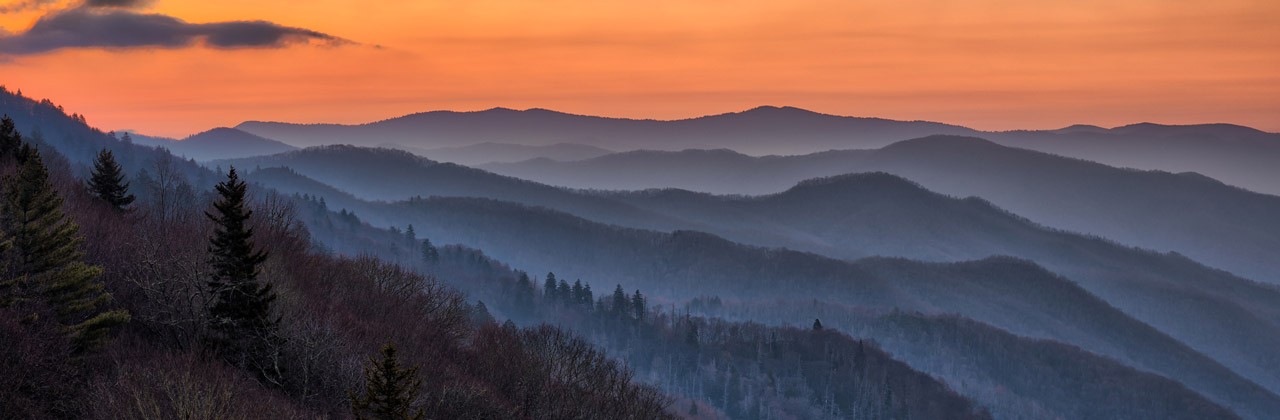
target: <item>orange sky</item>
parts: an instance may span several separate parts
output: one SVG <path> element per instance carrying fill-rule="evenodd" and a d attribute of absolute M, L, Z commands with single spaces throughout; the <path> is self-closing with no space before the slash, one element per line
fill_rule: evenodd
<path fill-rule="evenodd" d="M 37 97 L 48 97 L 105 129 L 136 129 L 149 134 L 180 136 L 249 119 L 303 122 L 365 122 L 424 110 L 542 107 L 583 114 L 636 117 L 677 118 L 740 110 L 764 104 L 797 106 L 835 114 L 944 121 L 983 129 L 1054 128 L 1080 122 L 1108 126 L 1144 121 L 1167 123 L 1231 122 L 1280 132 L 1280 0 L 1168 0 L 1048 1 L 1044 0 L 892 1 L 565 0 L 317 1 L 242 0 L 200 1 L 157 0 L 146 10 L 194 22 L 261 20 L 322 32 L 361 43 L 343 46 L 298 45 L 272 49 L 63 49 L 43 54 L 0 57 L 0 83 Z M 0 25 L 10 34 L 26 30 L 45 10 L 0 15 Z"/>

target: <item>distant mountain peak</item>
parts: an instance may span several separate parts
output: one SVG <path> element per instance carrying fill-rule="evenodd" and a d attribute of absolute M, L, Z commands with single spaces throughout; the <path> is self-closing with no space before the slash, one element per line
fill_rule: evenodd
<path fill-rule="evenodd" d="M 730 115 L 751 116 L 825 116 L 828 115 L 809 110 L 797 107 L 789 106 L 762 105 L 740 112 L 730 114 Z"/>
<path fill-rule="evenodd" d="M 796 107 L 788 106 L 762 105 L 749 109 L 743 112 L 795 112 L 797 111 L 809 113 L 812 111 Z"/>
<path fill-rule="evenodd" d="M 869 172 L 852 173 L 811 179 L 800 182 L 790 189 L 779 194 L 783 195 L 809 189 L 818 189 L 852 187 L 866 187 L 916 190 L 924 192 L 930 192 L 915 182 L 894 174 L 879 171 Z"/>
<path fill-rule="evenodd" d="M 195 139 L 235 137 L 253 139 L 259 139 L 269 141 L 275 141 L 236 128 L 226 127 L 216 127 L 205 131 L 191 135 L 178 141 L 186 141 Z"/>
<path fill-rule="evenodd" d="M 935 150 L 945 147 L 981 147 L 1004 148 L 1006 147 L 984 138 L 969 136 L 947 135 L 931 135 L 931 136 L 899 141 L 886 146 L 879 150 L 886 151 L 913 149 L 924 149 Z"/>
<path fill-rule="evenodd" d="M 1189 129 L 1201 132 L 1234 134 L 1267 135 L 1269 133 L 1250 127 L 1233 124 L 1225 123 L 1185 124 L 1164 124 L 1148 122 L 1137 123 L 1115 127 L 1110 131 L 1121 132 L 1170 132 Z"/>
<path fill-rule="evenodd" d="M 1107 132 L 1106 128 L 1100 126 L 1087 124 L 1076 124 L 1051 131 L 1062 133 L 1085 132 L 1098 133 Z"/>

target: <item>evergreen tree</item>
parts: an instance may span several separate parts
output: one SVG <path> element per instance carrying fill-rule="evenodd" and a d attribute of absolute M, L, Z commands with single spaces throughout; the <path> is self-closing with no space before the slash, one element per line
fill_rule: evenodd
<path fill-rule="evenodd" d="M 621 319 L 629 316 L 628 312 L 629 302 L 625 292 L 619 283 L 614 290 L 612 297 L 612 305 L 611 309 L 615 317 Z"/>
<path fill-rule="evenodd" d="M 637 321 L 641 321 L 644 319 L 646 312 L 646 300 L 638 289 L 637 289 L 634 294 L 631 301 L 633 312 L 634 310 L 634 317 Z"/>
<path fill-rule="evenodd" d="M 0 203 L 0 236 L 5 244 L 4 260 L 10 281 L 4 283 L 5 296 L 0 296 L 0 304 L 11 305 L 39 299 L 46 303 L 70 337 L 76 351 L 88 350 L 100 344 L 111 330 L 129 320 L 128 311 L 102 309 L 112 298 L 97 278 L 102 272 L 101 268 L 84 264 L 80 247 L 84 240 L 78 233 L 78 225 L 64 214 L 62 208 L 63 200 L 49 181 L 48 172 L 38 151 L 24 144 L 20 153 L 23 159 L 16 175 L 8 177 L 3 182 L 3 199 Z"/>
<path fill-rule="evenodd" d="M 20 147 L 23 143 L 21 135 L 16 129 L 14 122 L 7 114 L 0 119 L 0 162 L 7 160 L 11 157 L 16 157 Z"/>
<path fill-rule="evenodd" d="M 439 254 L 438 250 L 429 239 L 425 238 L 422 241 L 422 250 L 424 263 L 435 264 L 439 262 Z M 409 226 L 410 232 L 413 226 Z"/>
<path fill-rule="evenodd" d="M 583 290 L 582 295 L 578 303 L 587 306 L 589 310 L 594 301 L 593 293 L 591 289 L 590 284 L 583 284 Z"/>
<path fill-rule="evenodd" d="M 420 408 L 415 409 L 415 402 L 423 381 L 417 377 L 418 367 L 403 367 L 397 359 L 395 345 L 387 344 L 381 350 L 381 360 L 371 356 L 365 370 L 365 390 L 362 396 L 351 395 L 351 404 L 355 419 L 399 420 L 404 419 L 424 419 L 426 413 Z"/>
<path fill-rule="evenodd" d="M 121 168 L 114 159 L 113 153 L 109 150 L 103 149 L 98 154 L 94 162 L 94 168 L 88 184 L 90 191 L 117 209 L 122 209 L 135 200 L 134 195 L 128 193 L 129 182 L 125 182 L 125 176 Z"/>
<path fill-rule="evenodd" d="M 211 343 L 220 354 L 234 365 L 252 370 L 266 379 L 274 379 L 279 373 L 272 359 L 278 319 L 270 318 L 276 295 L 270 284 L 261 284 L 257 279 L 259 267 L 268 257 L 265 252 L 255 250 L 252 241 L 252 230 L 246 224 L 253 212 L 245 207 L 246 185 L 231 167 L 227 180 L 215 186 L 221 198 L 213 204 L 216 214 L 205 213 L 217 226 L 210 242 L 210 261 L 216 273 L 208 284 L 215 295 L 214 303 L 209 308 L 209 317 L 213 334 Z"/>
<path fill-rule="evenodd" d="M 516 300 L 516 307 L 522 314 L 527 315 L 531 314 L 534 306 L 533 301 L 533 296 L 536 292 L 535 288 L 527 273 L 520 271 L 517 283 Z"/>
<path fill-rule="evenodd" d="M 557 299 L 557 284 L 556 279 L 554 273 L 549 272 L 544 283 L 544 298 L 549 301 L 553 301 Z"/>
<path fill-rule="evenodd" d="M 474 324 L 485 324 L 495 322 L 495 319 L 489 311 L 483 301 L 477 301 L 477 304 L 473 307 L 472 318 Z"/>
<path fill-rule="evenodd" d="M 562 278 L 559 282 L 556 294 L 557 294 L 557 298 L 567 304 L 572 302 L 572 291 L 570 285 Z"/>
<path fill-rule="evenodd" d="M 815 319 L 814 324 L 813 322 L 812 329 L 815 331 L 819 331 L 823 330 L 823 326 L 819 319 Z"/>
<path fill-rule="evenodd" d="M 0 230 L 0 308 L 8 307 L 18 302 L 20 298 L 18 295 L 19 290 L 18 287 L 22 279 L 10 277 L 7 262 L 9 255 L 8 253 L 12 247 L 12 241 L 7 238 L 1 228 Z"/>
<path fill-rule="evenodd" d="M 414 228 L 412 224 L 409 224 L 406 229 L 404 233 L 408 243 L 412 244 L 416 239 L 416 233 Z"/>
<path fill-rule="evenodd" d="M 575 304 L 579 304 L 582 303 L 584 292 L 583 285 L 581 280 L 576 280 L 571 289 L 571 293 L 569 301 Z"/>

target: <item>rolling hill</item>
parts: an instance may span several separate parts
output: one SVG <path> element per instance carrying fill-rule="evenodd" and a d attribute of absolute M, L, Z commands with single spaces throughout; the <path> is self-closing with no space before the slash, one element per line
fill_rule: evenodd
<path fill-rule="evenodd" d="M 636 151 L 571 162 L 540 160 L 480 166 L 497 173 L 570 188 L 615 189 L 675 188 L 721 194 L 769 194 L 781 192 L 806 179 L 860 172 L 884 171 L 910 179 L 929 189 L 957 197 L 975 196 L 1049 227 L 1105 237 L 1121 243 L 1165 252 L 1175 251 L 1196 260 L 1256 280 L 1280 284 L 1280 263 L 1269 250 L 1280 246 L 1280 197 L 1250 192 L 1194 174 L 1122 169 L 1087 161 L 1005 146 L 973 137 L 933 136 L 899 142 L 879 149 L 831 151 L 807 155 L 753 157 L 726 150 Z M 684 193 L 670 192 L 661 197 L 671 198 Z"/>
<path fill-rule="evenodd" d="M 582 278 L 599 288 L 619 283 L 670 298 L 715 294 L 742 299 L 818 299 L 852 305 L 943 313 L 958 313 L 1026 336 L 1058 339 L 1188 382 L 1189 386 L 1218 400 L 1238 392 L 1206 391 L 1209 383 L 1220 383 L 1221 379 L 1190 379 L 1237 375 L 1213 361 L 1111 306 L 1071 282 L 1021 260 L 999 258 L 967 263 L 924 263 L 895 259 L 867 259 L 852 263 L 800 252 L 742 246 L 712 235 L 688 231 L 664 233 L 599 224 L 559 212 L 487 199 L 432 197 L 393 203 L 365 203 L 286 169 L 269 169 L 249 174 L 249 179 L 289 192 L 323 197 L 330 208 L 353 205 L 350 209 L 379 225 L 414 225 L 417 231 L 437 242 L 465 244 L 487 250 L 488 254 L 536 272 L 554 271 L 567 278 Z M 1204 296 L 1208 303 L 1194 311 L 1218 310 L 1219 297 Z M 1256 333 L 1277 335 L 1262 323 L 1252 327 Z M 1243 389 L 1257 387 L 1247 380 L 1234 380 Z M 1192 324 L 1214 324 L 1222 320 L 1214 318 Z M 1150 292 L 1147 297 L 1162 298 L 1161 292 Z M 1248 361 L 1268 352 L 1249 354 Z M 1219 355 L 1241 356 L 1220 351 Z"/>
<path fill-rule="evenodd" d="M 484 142 L 465 146 L 453 147 L 425 148 L 392 144 L 379 145 L 383 147 L 404 150 L 433 160 L 471 166 L 482 164 L 500 162 L 515 162 L 533 159 L 548 159 L 556 161 L 572 161 L 593 158 L 613 153 L 609 150 L 593 146 L 569 143 L 560 143 L 542 146 L 534 146 L 505 143 Z"/>
<path fill-rule="evenodd" d="M 135 136 L 135 143 L 148 146 L 165 148 L 176 155 L 201 161 L 274 154 L 298 149 L 297 148 L 281 142 L 262 137 L 236 129 L 222 127 L 205 131 L 180 140 L 175 140 L 153 137 Z"/>

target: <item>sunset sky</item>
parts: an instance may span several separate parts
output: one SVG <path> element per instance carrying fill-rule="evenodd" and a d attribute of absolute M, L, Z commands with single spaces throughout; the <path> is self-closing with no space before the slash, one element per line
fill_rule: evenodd
<path fill-rule="evenodd" d="M 0 0 L 0 83 L 38 98 L 48 98 L 88 117 L 93 126 L 177 137 L 246 120 L 357 123 L 435 109 L 546 108 L 581 114 L 668 119 L 742 110 L 760 105 L 791 105 L 834 114 L 943 121 L 982 129 L 1055 128 L 1076 123 L 1111 126 L 1143 121 L 1166 123 L 1230 122 L 1280 132 L 1280 0 L 1120 0 L 1059 2 L 1038 0 L 901 1 L 555 0 L 352 1 Z M 136 18 L 155 23 L 157 29 L 133 31 L 123 23 Z"/>

